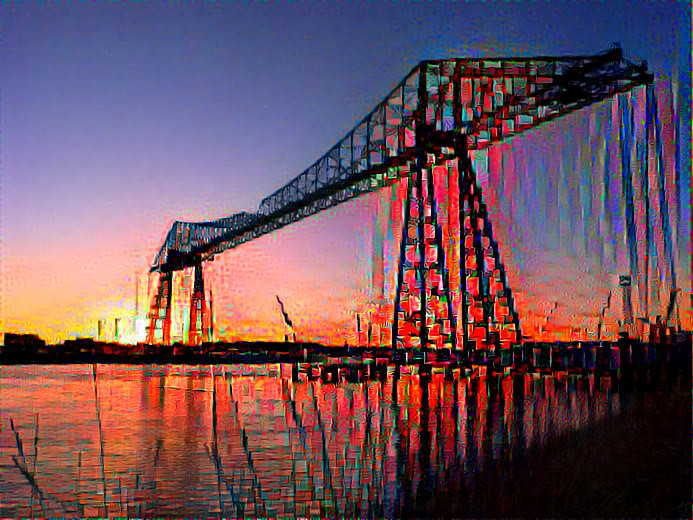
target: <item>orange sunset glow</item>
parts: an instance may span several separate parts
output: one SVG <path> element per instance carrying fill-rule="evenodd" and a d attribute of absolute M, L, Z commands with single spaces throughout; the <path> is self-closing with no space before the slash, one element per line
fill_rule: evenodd
<path fill-rule="evenodd" d="M 124 6 L 97 8 L 71 6 L 31 10 L 8 17 L 8 54 L 3 66 L 3 179 L 0 332 L 36 333 L 52 344 L 80 336 L 131 344 L 145 341 L 159 276 L 148 271 L 173 221 L 208 221 L 243 212 L 255 213 L 261 200 L 291 180 L 338 142 L 419 60 L 466 56 L 560 55 L 579 51 L 584 41 L 540 45 L 528 40 L 524 24 L 506 49 L 495 25 L 476 41 L 461 44 L 457 32 L 439 40 L 420 39 L 419 29 L 392 31 L 382 55 L 370 62 L 366 38 L 345 31 L 336 42 L 328 29 L 320 46 L 286 31 L 285 15 L 310 34 L 315 26 L 300 7 L 270 19 L 276 39 L 262 40 L 267 20 L 262 7 L 238 7 L 263 31 L 251 31 L 229 11 L 222 15 L 198 6 L 190 18 L 173 9 L 160 16 L 145 8 L 136 16 Z M 616 339 L 625 314 L 619 276 L 632 275 L 634 319 L 651 323 L 667 313 L 668 296 L 676 291 L 681 327 L 691 329 L 690 104 L 684 103 L 691 79 L 679 75 L 680 64 L 688 65 L 676 47 L 656 44 L 667 29 L 631 42 L 630 29 L 621 36 L 639 59 L 647 56 L 655 77 L 653 98 L 657 103 L 657 138 L 644 139 L 647 102 L 644 87 L 582 109 L 470 154 L 525 339 L 544 341 L 594 339 L 601 320 L 603 339 Z M 362 334 L 375 331 L 373 342 L 390 343 L 406 189 L 400 183 L 308 218 L 221 254 L 204 266 L 206 297 L 211 299 L 215 340 L 283 340 L 288 333 L 275 298 L 280 297 L 293 321 L 297 339 L 337 345 L 362 343 L 356 321 L 363 320 Z M 432 173 L 453 291 L 454 314 L 460 314 L 460 224 L 456 216 L 454 171 L 441 167 Z M 189 271 L 175 274 L 172 340 L 186 341 L 193 276 Z M 639 144 L 626 154 L 619 147 L 627 140 L 619 116 L 630 113 L 633 137 Z M 624 169 L 630 167 L 636 195 L 627 202 Z M 366 35 L 380 34 L 380 18 L 373 18 Z M 588 45 L 601 49 L 608 35 L 600 33 Z M 354 10 L 344 14 L 361 28 L 362 18 Z M 239 31 L 221 30 L 220 18 Z M 463 95 L 471 96 L 471 82 L 463 85 Z M 463 15 L 438 12 L 436 19 Z M 330 64 L 316 73 L 314 63 Z"/>

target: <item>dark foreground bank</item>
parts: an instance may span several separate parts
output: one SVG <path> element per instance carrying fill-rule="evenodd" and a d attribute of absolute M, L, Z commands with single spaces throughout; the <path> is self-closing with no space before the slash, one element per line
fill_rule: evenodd
<path fill-rule="evenodd" d="M 411 517 L 503 518 L 692 518 L 691 504 L 693 491 L 691 449 L 691 368 L 689 359 L 687 364 L 676 367 L 664 367 L 659 374 L 647 373 L 647 381 L 627 380 L 632 374 L 621 380 L 621 398 L 629 402 L 621 413 L 580 430 L 549 440 L 546 445 L 517 454 L 511 464 L 496 467 L 489 465 L 480 472 L 469 492 L 460 485 L 432 493 L 430 497 L 416 497 L 421 501 Z"/>

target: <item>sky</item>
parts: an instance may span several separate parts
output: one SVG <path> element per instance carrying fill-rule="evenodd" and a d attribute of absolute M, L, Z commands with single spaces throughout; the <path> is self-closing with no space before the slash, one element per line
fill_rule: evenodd
<path fill-rule="evenodd" d="M 619 41 L 630 60 L 646 59 L 655 73 L 678 77 L 683 99 L 690 99 L 690 8 L 686 2 L 610 2 L 310 3 L 81 4 L 3 5 L 1 16 L 0 94 L 1 230 L 0 331 L 36 332 L 50 341 L 95 334 L 96 320 L 124 316 L 134 308 L 135 293 L 173 220 L 209 219 L 257 209 L 260 200 L 294 178 L 349 131 L 419 60 L 455 56 L 592 54 Z M 348 225 L 331 229 L 317 224 L 309 236 L 326 251 L 325 241 L 338 233 L 347 232 Z M 298 227 L 279 236 L 281 256 L 300 248 L 289 239 L 305 228 Z M 244 261 L 253 264 L 252 247 Z M 690 122 L 690 107 L 681 119 Z M 299 268 L 282 263 L 289 273 Z"/>

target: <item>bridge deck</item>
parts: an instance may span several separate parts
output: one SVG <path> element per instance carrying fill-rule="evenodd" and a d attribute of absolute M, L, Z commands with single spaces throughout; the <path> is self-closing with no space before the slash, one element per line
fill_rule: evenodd
<path fill-rule="evenodd" d="M 487 58 L 476 59 L 468 58 L 422 61 L 366 116 L 341 140 L 295 179 L 263 200 L 255 213 L 244 212 L 209 222 L 174 222 L 151 266 L 151 272 L 170 272 L 199 264 L 217 254 L 336 205 L 395 182 L 413 160 L 417 145 L 434 135 L 446 140 L 464 139 L 468 149 L 480 149 L 606 98 L 652 81 L 645 64 L 635 64 L 623 58 L 620 47 L 591 56 Z"/>

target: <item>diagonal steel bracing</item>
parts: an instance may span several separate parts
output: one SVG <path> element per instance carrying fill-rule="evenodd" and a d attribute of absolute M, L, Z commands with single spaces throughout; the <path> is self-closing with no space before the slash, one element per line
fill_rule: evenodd
<path fill-rule="evenodd" d="M 189 326 L 188 333 L 188 344 L 194 346 L 198 346 L 203 342 L 209 342 L 211 338 L 210 329 L 210 316 L 208 311 L 204 283 L 203 274 L 201 265 L 197 265 L 194 270 L 194 282 L 193 291 L 191 296 Z"/>
<path fill-rule="evenodd" d="M 263 200 L 255 213 L 244 212 L 210 222 L 174 222 L 151 266 L 153 273 L 189 268 L 214 255 L 360 195 L 379 189 L 396 181 L 401 167 L 415 158 L 417 139 L 433 130 L 466 136 L 469 150 L 480 149 L 618 93 L 623 92 L 653 80 L 645 65 L 637 65 L 623 58 L 619 47 L 593 56 L 516 58 L 454 59 L 421 62 L 397 85 L 393 91 L 346 136 L 298 177 Z"/>
<path fill-rule="evenodd" d="M 172 298 L 173 294 L 173 271 L 162 273 L 160 278 L 157 293 L 152 304 L 149 315 L 150 322 L 147 333 L 147 343 L 152 344 L 159 341 L 164 344 L 170 344 Z M 160 338 L 156 337 L 160 334 Z"/>
<path fill-rule="evenodd" d="M 393 326 L 393 346 L 397 345 L 404 321 L 410 325 L 406 337 L 417 336 L 419 345 L 428 346 L 432 330 L 436 345 L 454 346 L 460 337 L 466 348 L 476 336 L 480 345 L 510 344 L 520 340 L 519 325 L 502 263 L 468 153 L 486 147 L 556 118 L 653 80 L 645 64 L 638 65 L 623 58 L 621 49 L 616 47 L 599 54 L 588 56 L 471 59 L 467 58 L 422 61 L 355 128 L 298 177 L 263 200 L 255 213 L 244 212 L 211 222 L 175 222 L 151 265 L 151 271 L 162 273 L 165 282 L 170 272 L 198 265 L 220 253 L 343 202 L 408 178 L 408 187 Z M 460 282 L 451 288 L 450 277 L 451 253 L 443 247 L 435 197 L 433 168 L 453 161 L 458 174 L 459 202 Z M 158 298 L 151 316 L 157 316 L 165 299 Z M 409 285 L 407 272 L 413 269 L 417 282 Z M 404 242 L 411 226 L 413 243 Z M 409 305 L 409 315 L 405 318 L 403 307 Z M 457 297 L 460 309 L 452 309 Z"/>

